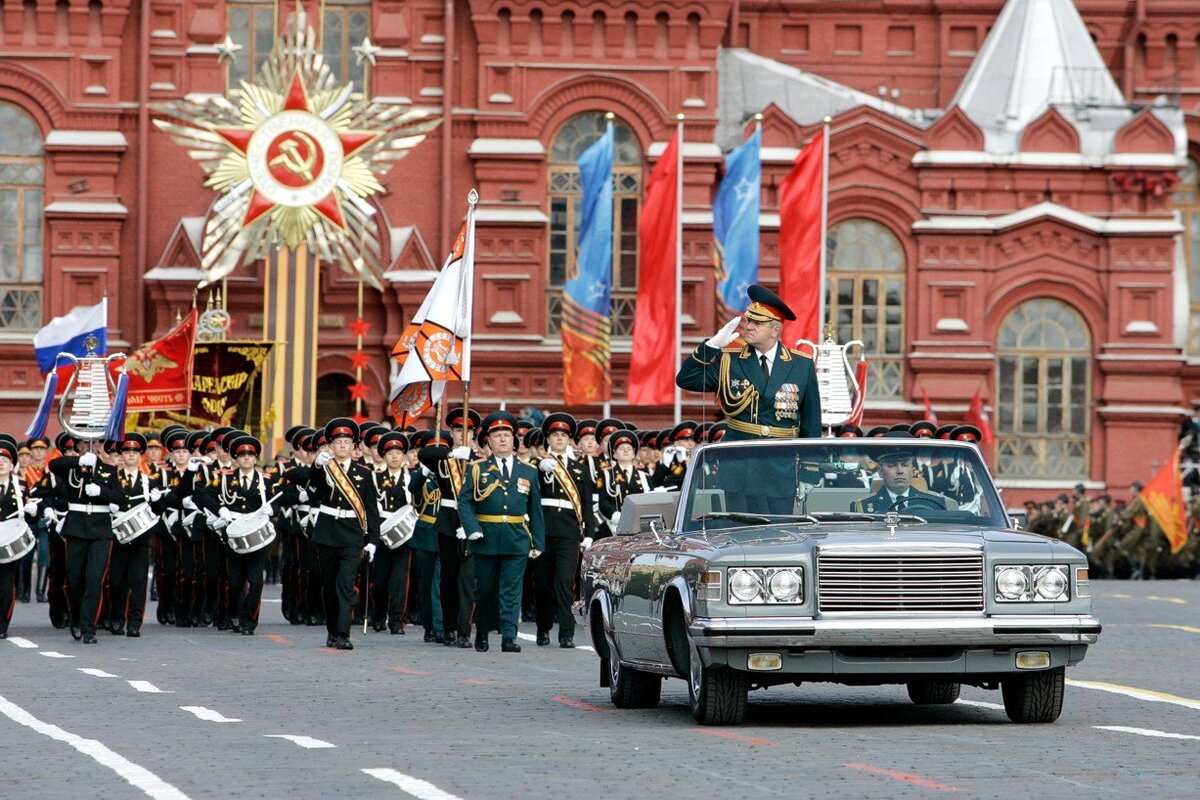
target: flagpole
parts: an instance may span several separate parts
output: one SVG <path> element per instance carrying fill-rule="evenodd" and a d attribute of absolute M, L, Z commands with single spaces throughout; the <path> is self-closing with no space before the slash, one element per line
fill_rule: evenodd
<path fill-rule="evenodd" d="M 831 117 L 825 116 L 823 122 L 823 152 L 821 210 L 820 264 L 818 290 L 819 296 L 818 306 L 819 310 L 817 340 L 819 342 L 824 340 L 824 331 L 826 319 L 826 295 L 827 249 L 826 245 L 828 225 L 828 185 Z"/>
<path fill-rule="evenodd" d="M 463 387 L 462 437 L 464 446 L 470 447 L 470 441 L 467 434 L 467 427 L 469 414 L 470 358 L 472 313 L 474 251 L 475 245 L 475 211 L 479 196 L 473 187 L 468 195 L 467 225 L 463 259 L 459 275 L 460 280 L 458 309 L 459 319 L 455 335 L 463 337 L 462 358 L 460 365 Z"/>
<path fill-rule="evenodd" d="M 675 254 L 676 260 L 674 318 L 674 357 L 671 367 L 672 371 L 682 358 L 682 272 L 683 248 L 682 235 L 683 179 L 683 132 L 684 116 L 681 112 L 677 117 L 676 213 L 676 250 Z M 676 425 L 681 421 L 682 391 L 676 382 L 674 388 L 674 421 Z"/>

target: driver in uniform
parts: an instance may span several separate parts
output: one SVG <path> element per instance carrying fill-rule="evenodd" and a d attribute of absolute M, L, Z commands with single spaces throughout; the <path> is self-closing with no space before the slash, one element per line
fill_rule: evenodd
<path fill-rule="evenodd" d="M 884 484 L 872 495 L 853 501 L 850 508 L 851 512 L 881 514 L 890 511 L 904 512 L 916 507 L 944 509 L 945 502 L 939 495 L 920 491 L 911 485 L 916 472 L 916 463 L 913 451 L 905 449 L 897 449 L 880 454 L 877 459 L 879 476 Z"/>

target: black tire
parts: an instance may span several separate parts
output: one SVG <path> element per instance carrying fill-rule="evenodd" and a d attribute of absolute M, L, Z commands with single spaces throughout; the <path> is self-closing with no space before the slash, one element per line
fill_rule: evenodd
<path fill-rule="evenodd" d="M 907 682 L 908 695 L 913 703 L 919 705 L 937 705 L 954 703 L 960 696 L 961 684 L 951 681 L 924 679 L 918 679 Z"/>
<path fill-rule="evenodd" d="M 1065 676 L 1065 667 L 1060 667 L 1039 672 L 1017 675 L 1002 679 L 1001 687 L 1005 711 L 1012 722 L 1024 724 L 1037 723 L 1052 723 L 1060 716 L 1064 696 Z"/>
<path fill-rule="evenodd" d="M 748 686 L 745 674 L 727 667 L 704 666 L 695 647 L 689 645 L 689 673 L 688 682 L 690 706 L 694 719 L 702 725 L 724 725 L 739 724 L 744 721 L 748 703 Z"/>
<path fill-rule="evenodd" d="M 613 705 L 619 708 L 649 708 L 656 707 L 660 701 L 662 685 L 662 678 L 657 675 L 640 671 L 623 665 L 618 661 L 609 661 L 610 679 L 610 698 Z"/>

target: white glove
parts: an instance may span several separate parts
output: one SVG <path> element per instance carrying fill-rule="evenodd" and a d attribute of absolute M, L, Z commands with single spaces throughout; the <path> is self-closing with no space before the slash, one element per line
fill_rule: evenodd
<path fill-rule="evenodd" d="M 369 563 L 373 562 L 373 559 L 376 551 L 376 547 L 373 543 L 369 543 L 364 546 L 363 550 L 367 555 Z"/>
<path fill-rule="evenodd" d="M 620 512 L 615 512 L 609 517 L 609 522 L 612 530 L 615 532 L 617 528 L 620 517 Z"/>
<path fill-rule="evenodd" d="M 456 532 L 456 539 L 461 540 L 466 540 L 467 536 L 463 527 L 459 527 Z"/>
<path fill-rule="evenodd" d="M 95 453 L 89 452 L 79 456 L 79 466 L 89 468 L 94 467 L 97 463 L 97 457 Z"/>
<path fill-rule="evenodd" d="M 117 514 L 121 511 L 120 506 L 114 503 L 109 503 L 108 507 L 110 514 Z"/>
<path fill-rule="evenodd" d="M 51 507 L 47 507 L 43 512 L 43 518 L 53 525 L 59 520 L 59 512 Z"/>
<path fill-rule="evenodd" d="M 534 559 L 538 558 L 542 553 L 542 551 L 535 549 L 531 549 L 529 552 L 529 558 Z"/>
<path fill-rule="evenodd" d="M 475 531 L 468 536 L 468 541 L 476 541 L 483 538 L 483 533 L 480 531 Z"/>
<path fill-rule="evenodd" d="M 669 466 L 673 463 L 677 452 L 677 447 L 673 445 L 669 445 L 664 447 L 661 454 L 661 460 L 664 465 Z"/>
<path fill-rule="evenodd" d="M 738 336 L 738 327 L 743 319 L 739 316 L 732 319 L 728 322 L 715 334 L 706 341 L 707 345 L 715 349 L 721 349 L 733 342 Z"/>
<path fill-rule="evenodd" d="M 98 497 L 101 493 L 101 488 L 98 484 L 92 483 L 85 484 L 85 494 L 89 497 Z"/>
<path fill-rule="evenodd" d="M 230 510 L 226 507 L 222 506 L 219 510 L 218 514 L 221 519 L 227 521 L 232 520 L 232 514 Z"/>
<path fill-rule="evenodd" d="M 590 537 L 585 537 L 582 541 L 582 549 L 587 550 L 591 547 L 593 543 L 593 539 Z"/>
<path fill-rule="evenodd" d="M 558 463 L 554 458 L 548 457 L 544 457 L 539 462 L 539 469 L 544 473 L 549 474 L 554 472 Z"/>
<path fill-rule="evenodd" d="M 298 496 L 299 502 L 302 504 L 307 504 L 310 499 L 310 495 L 305 489 L 301 488 L 299 491 Z"/>
<path fill-rule="evenodd" d="M 149 496 L 150 502 L 157 502 L 166 494 L 166 490 L 159 488 L 155 488 L 150 490 L 150 494 Z"/>
<path fill-rule="evenodd" d="M 331 458 L 331 454 L 327 451 L 323 451 L 318 453 L 314 460 L 314 465 L 319 468 L 323 467 Z"/>
<path fill-rule="evenodd" d="M 36 519 L 38 510 L 38 500 L 32 500 L 25 504 L 24 508 L 25 514 Z"/>
<path fill-rule="evenodd" d="M 419 465 L 421 473 L 427 478 L 433 479 L 437 476 L 423 463 Z"/>
<path fill-rule="evenodd" d="M 193 473 L 198 471 L 201 464 L 201 459 L 198 457 L 191 457 L 188 462 L 186 467 L 188 471 Z"/>
<path fill-rule="evenodd" d="M 184 509 L 191 511 L 196 511 L 198 508 L 193 498 L 187 497 L 182 501 L 182 505 Z"/>
<path fill-rule="evenodd" d="M 464 445 L 453 448 L 451 454 L 453 458 L 461 460 L 470 460 L 472 457 L 472 451 L 468 446 Z"/>

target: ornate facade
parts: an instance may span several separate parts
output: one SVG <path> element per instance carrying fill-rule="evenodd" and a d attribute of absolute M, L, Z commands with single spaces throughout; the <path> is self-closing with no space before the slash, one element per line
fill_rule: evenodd
<path fill-rule="evenodd" d="M 461 221 L 468 189 L 479 188 L 473 398 L 482 407 L 556 406 L 560 400 L 559 289 L 572 268 L 578 185 L 574 159 L 598 132 L 604 112 L 616 114 L 613 415 L 652 427 L 667 422 L 671 409 L 629 408 L 623 398 L 636 285 L 637 219 L 644 181 L 674 130 L 676 113 L 685 114 L 683 330 L 687 348 L 716 329 L 710 211 L 722 157 L 764 113 L 762 281 L 777 282 L 777 184 L 825 114 L 832 115 L 828 311 L 841 336 L 866 340 L 871 359 L 869 422 L 919 419 L 925 394 L 944 421 L 960 418 L 977 389 L 988 400 L 998 440 L 992 466 L 1021 499 L 1082 482 L 1122 490 L 1170 452 L 1181 415 L 1200 399 L 1200 180 L 1200 8 L 1188 0 L 953 0 L 871 3 L 645 0 L 597 3 L 544 0 L 386 0 L 370 3 L 323 1 L 304 5 L 323 25 L 323 51 L 337 73 L 376 96 L 439 108 L 444 124 L 389 174 L 377 211 L 387 230 L 388 289 L 366 294 L 368 414 L 380 415 L 389 379 L 388 351 L 424 295 Z M 41 383 L 28 338 L 46 319 L 108 295 L 113 346 L 128 347 L 162 334 L 191 302 L 199 265 L 199 232 L 212 197 L 196 164 L 151 125 L 146 103 L 196 93 L 226 93 L 260 64 L 290 4 L 209 0 L 3 0 L 0 20 L 0 429 L 22 431 L 36 405 Z M 358 291 L 355 278 L 325 267 L 319 325 L 318 413 L 345 410 Z M 264 264 L 231 274 L 225 288 L 237 338 L 262 337 Z M 1021 30 L 1044 36 L 1028 51 L 996 42 Z M 712 414 L 701 397 L 688 396 L 685 415 Z M 1025 59 L 1020 82 L 1005 57 Z M 357 58 L 368 35 L 374 60 Z"/>

